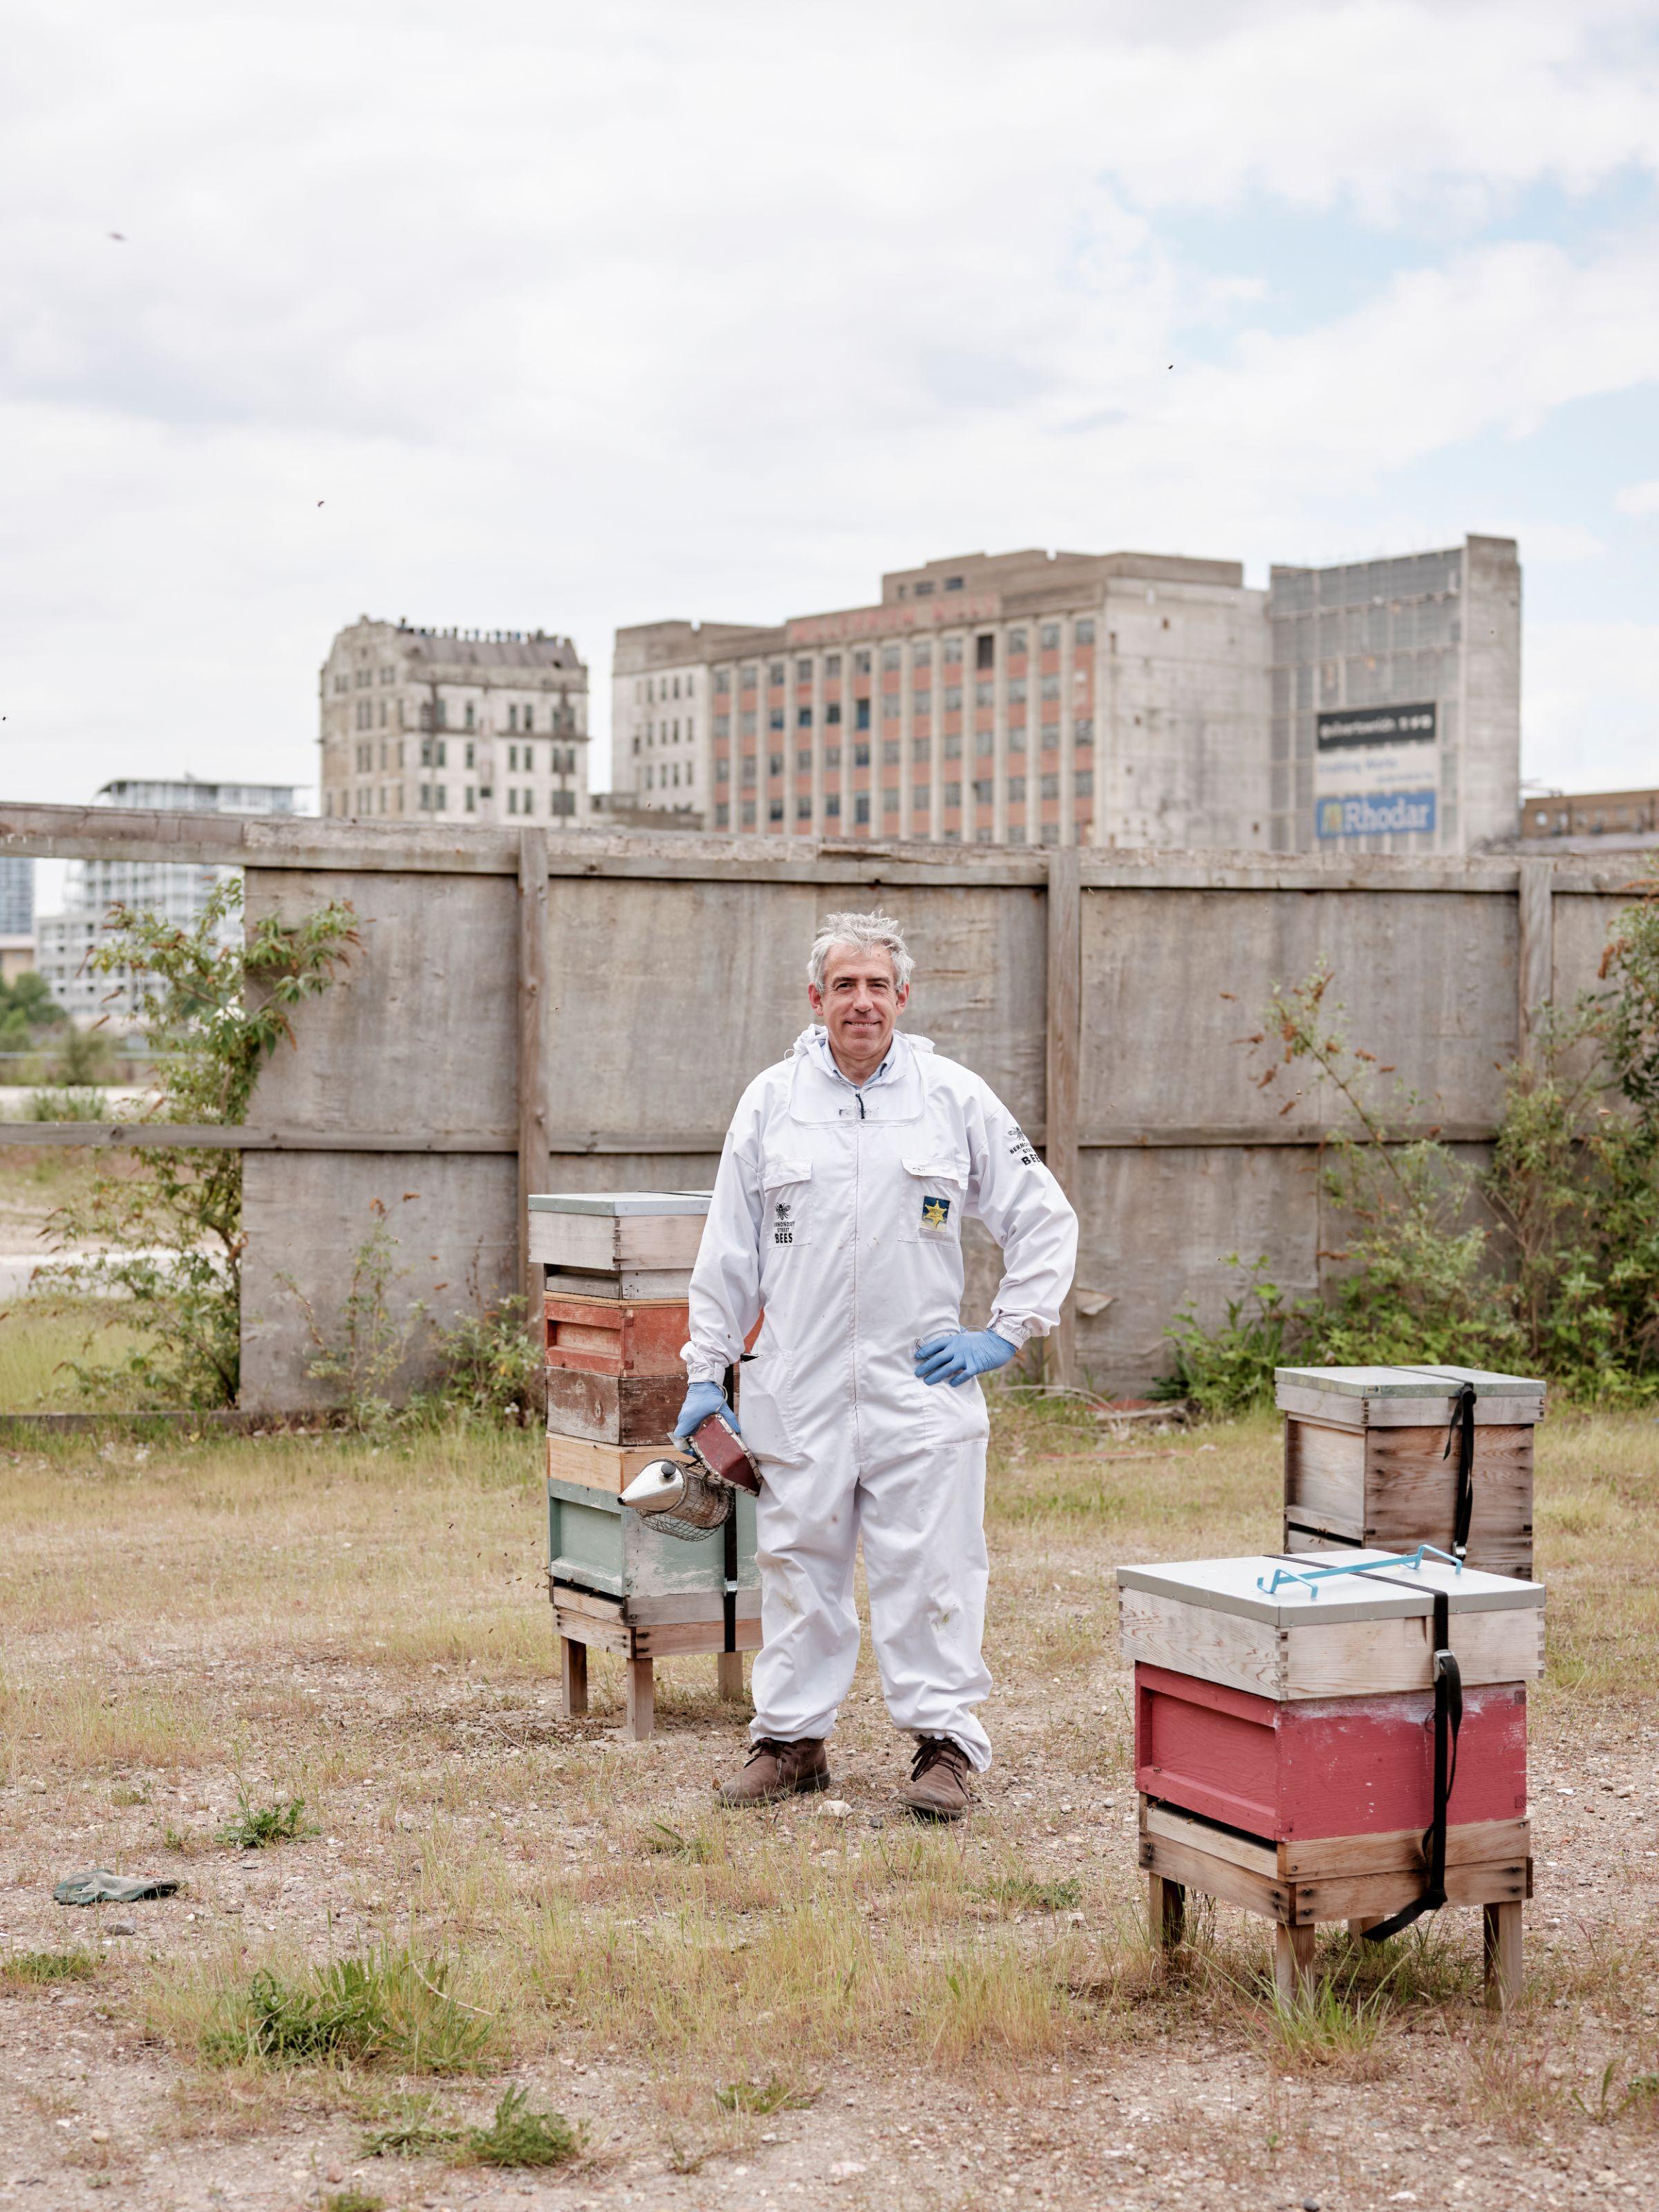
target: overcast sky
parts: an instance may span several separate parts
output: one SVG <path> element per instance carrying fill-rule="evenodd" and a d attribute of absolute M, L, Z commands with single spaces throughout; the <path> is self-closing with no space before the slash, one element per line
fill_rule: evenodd
<path fill-rule="evenodd" d="M 1113 0 L 4 0 L 0 142 L 0 696 L 4 797 L 77 801 L 120 772 L 313 781 L 317 669 L 335 629 L 362 611 L 428 623 L 568 630 L 589 663 L 603 730 L 613 628 L 665 615 L 758 621 L 871 600 L 880 569 L 978 547 L 1127 548 L 1243 558 L 1249 573 L 1513 532 L 1525 563 L 1525 773 L 1570 788 L 1659 781 L 1659 4 Z"/>

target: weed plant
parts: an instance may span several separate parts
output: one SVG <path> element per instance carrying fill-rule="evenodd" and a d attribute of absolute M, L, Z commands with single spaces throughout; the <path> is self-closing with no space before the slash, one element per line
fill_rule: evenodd
<path fill-rule="evenodd" d="M 238 1790 L 238 1814 L 216 1832 L 218 1842 L 244 1850 L 264 1848 L 283 1841 L 303 1839 L 318 1834 L 317 1827 L 302 1826 L 305 1806 L 304 1797 L 276 1798 L 267 1804 L 256 1806 L 244 1790 Z"/>
<path fill-rule="evenodd" d="M 585 2139 L 583 2130 L 572 2126 L 561 2113 L 531 2108 L 526 2091 L 509 2089 L 500 2098 L 489 2126 L 468 2130 L 465 2139 L 466 2153 L 471 2162 L 490 2166 L 514 2168 L 544 2168 L 563 2164 L 580 2154 Z"/>
<path fill-rule="evenodd" d="M 436 2100 L 430 2093 L 406 2092 L 378 2101 L 369 2116 L 375 2124 L 365 2131 L 362 2142 L 362 2154 L 368 2157 L 417 2158 L 460 2142 L 463 2131 L 441 2112 Z"/>

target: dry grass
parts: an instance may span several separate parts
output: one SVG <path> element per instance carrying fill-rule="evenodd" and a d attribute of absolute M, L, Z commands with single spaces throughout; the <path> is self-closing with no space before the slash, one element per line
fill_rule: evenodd
<path fill-rule="evenodd" d="M 611 2145 L 599 2121 L 583 2187 L 602 2194 L 620 2144 L 663 2177 L 759 2160 L 768 2136 L 811 2128 L 885 2130 L 902 2160 L 926 2109 L 949 2110 L 950 2185 L 904 2182 L 848 2203 L 1003 2203 L 987 2176 L 1008 2142 L 1058 2202 L 1087 2203 L 1103 2139 L 1122 2142 L 1126 2190 L 1225 2185 L 1283 2197 L 1326 2188 L 1415 2187 L 1423 2136 L 1454 2112 L 1513 2160 L 1589 2145 L 1598 2160 L 1644 2160 L 1659 2112 L 1653 1966 L 1657 1428 L 1639 1419 L 1553 1420 L 1541 1433 L 1539 1530 L 1551 1586 L 1552 1675 L 1534 1702 L 1545 1798 L 1527 2008 L 1501 2024 L 1478 2010 L 1478 1923 L 1453 1914 L 1382 1958 L 1328 1936 L 1324 1994 L 1298 2013 L 1273 2007 L 1264 1929 L 1233 1912 L 1200 1910 L 1183 1972 L 1164 1974 L 1148 1953 L 1133 1857 L 1130 1717 L 1110 1597 L 1115 1561 L 1257 1549 L 1275 1540 L 1279 1439 L 1271 1421 L 1126 1443 L 1036 1410 L 998 1417 L 990 1490 L 994 1770 L 965 1832 L 921 1831 L 886 1817 L 901 1759 L 864 1662 L 836 1747 L 847 1819 L 811 1802 L 740 1820 L 714 1815 L 706 1793 L 738 1737 L 703 1661 L 660 1669 L 659 1736 L 639 1748 L 619 1741 L 620 1667 L 596 1654 L 592 1717 L 564 1723 L 553 1699 L 534 1437 L 460 1428 L 374 1444 L 340 1437 L 68 1441 L 0 1454 L 0 1856 L 21 1897 L 72 1860 L 183 1876 L 180 1899 L 143 1911 L 142 1958 L 109 1948 L 85 1990 L 0 1979 L 0 2016 L 76 2005 L 169 2084 L 168 2136 L 210 2151 L 280 2140 L 284 2127 L 371 2132 L 420 2080 L 367 2097 L 362 2053 L 276 2065 L 246 2027 L 277 1988 L 303 1995 L 331 1960 L 444 1960 L 491 2078 L 443 2090 L 443 2127 L 486 2129 L 507 2083 L 579 2124 L 621 2082 Z M 302 1800 L 314 1833 L 240 1855 L 227 1841 L 240 1810 Z M 1334 2098 L 1364 2136 L 1407 2148 L 1337 2153 L 1310 2116 Z M 413 2019 L 427 2001 L 404 1974 L 398 2000 Z M 21 1930 L 44 1954 L 55 1923 Z"/>

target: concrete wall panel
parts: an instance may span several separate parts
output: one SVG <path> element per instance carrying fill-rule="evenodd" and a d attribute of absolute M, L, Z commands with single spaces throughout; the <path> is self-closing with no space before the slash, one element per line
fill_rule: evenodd
<path fill-rule="evenodd" d="M 1218 1322 L 1241 1279 L 1225 1258 L 1236 1251 L 1248 1262 L 1265 1252 L 1280 1286 L 1294 1295 L 1314 1289 L 1318 1220 L 1317 1178 L 1313 1152 L 1302 1148 L 1163 1148 L 1096 1150 L 1082 1155 L 1078 1204 L 1083 1227 L 1077 1280 L 1080 1289 L 1107 1292 L 1113 1301 L 1095 1318 L 1078 1317 L 1078 1358 L 1082 1371 L 1097 1384 L 1137 1393 L 1170 1367 L 1171 1350 L 1163 1333 L 1176 1310 L 1190 1297 L 1206 1323 Z"/>
<path fill-rule="evenodd" d="M 1257 1031 L 1272 985 L 1300 983 L 1323 957 L 1333 973 L 1326 1007 L 1347 1006 L 1349 1036 L 1423 1095 L 1431 1115 L 1476 1122 L 1495 1115 L 1501 1085 L 1492 1062 L 1516 1050 L 1515 902 L 1481 894 L 1358 891 L 1249 891 L 1109 889 L 1086 891 L 1084 902 L 1084 1029 L 1081 1118 L 1085 1142 L 1091 1133 L 1183 1128 L 1253 1128 L 1276 1119 L 1289 1097 L 1297 1101 L 1283 1120 L 1290 1130 L 1334 1120 L 1342 1106 L 1300 1066 L 1258 1088 L 1273 1051 L 1238 1042 Z"/>

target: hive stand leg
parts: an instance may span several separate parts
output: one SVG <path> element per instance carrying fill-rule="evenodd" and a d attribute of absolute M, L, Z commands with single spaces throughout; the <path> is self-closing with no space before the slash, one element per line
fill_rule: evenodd
<path fill-rule="evenodd" d="M 744 1662 L 741 1651 L 720 1652 L 717 1656 L 717 1692 L 721 1699 L 741 1702 L 744 1697 Z"/>
<path fill-rule="evenodd" d="M 1486 2002 L 1489 2008 L 1505 2011 L 1520 2000 L 1522 1978 L 1522 1908 L 1519 1900 L 1483 1905 L 1483 1940 Z"/>
<path fill-rule="evenodd" d="M 653 1734 L 654 1714 L 653 1662 L 649 1658 L 629 1657 L 625 1661 L 627 1679 L 625 1734 L 635 1741 L 644 1741 Z"/>
<path fill-rule="evenodd" d="M 1370 1929 L 1377 1924 L 1383 1915 L 1364 1915 L 1349 1918 L 1346 1924 L 1349 1936 L 1356 1942 L 1361 1941 Z"/>
<path fill-rule="evenodd" d="M 1184 1892 L 1183 1886 L 1152 1871 L 1148 1874 L 1149 1929 L 1152 1946 L 1167 1960 L 1171 1959 L 1183 1943 L 1185 1922 Z"/>
<path fill-rule="evenodd" d="M 561 1690 L 562 1710 L 566 1717 L 577 1717 L 586 1714 L 588 1707 L 587 1651 L 586 1644 L 562 1636 L 560 1640 Z"/>
<path fill-rule="evenodd" d="M 1291 1925 L 1274 1922 L 1274 1981 L 1279 2002 L 1288 2007 L 1305 2000 L 1311 1985 L 1316 1932 L 1313 1925 Z"/>

